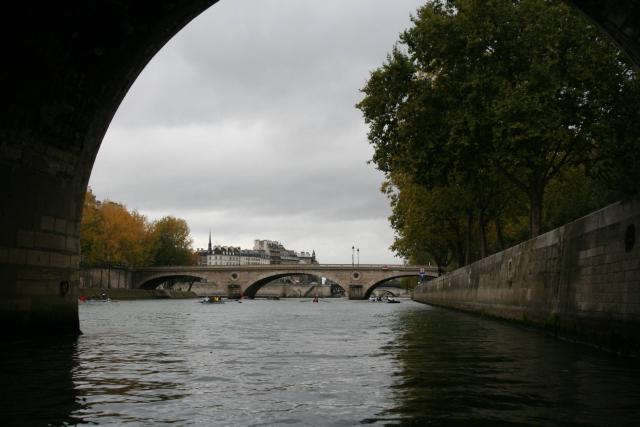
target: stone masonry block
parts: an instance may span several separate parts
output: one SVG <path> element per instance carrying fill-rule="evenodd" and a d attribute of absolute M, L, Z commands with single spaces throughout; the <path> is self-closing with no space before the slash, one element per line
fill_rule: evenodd
<path fill-rule="evenodd" d="M 9 262 L 13 264 L 25 264 L 26 262 L 26 250 L 22 249 L 14 248 L 9 248 Z"/>
<path fill-rule="evenodd" d="M 49 287 L 50 289 L 50 281 L 34 280 L 25 280 L 23 279 L 18 281 L 20 291 L 25 295 L 34 296 L 41 296 L 50 294 Z"/>
<path fill-rule="evenodd" d="M 625 274 L 624 279 L 625 283 L 640 283 L 640 270 L 630 270 L 623 273 Z"/>
<path fill-rule="evenodd" d="M 74 237 L 67 237 L 66 240 L 66 247 L 67 251 L 73 252 L 76 253 L 79 251 L 79 239 L 78 239 Z"/>
<path fill-rule="evenodd" d="M 69 268 L 70 266 L 70 256 L 68 255 L 61 254 L 52 252 L 51 254 L 50 252 L 50 265 L 51 267 L 62 268 Z"/>
<path fill-rule="evenodd" d="M 63 251 L 66 250 L 66 243 L 65 236 L 51 233 L 39 232 L 34 233 L 35 238 L 34 243 L 34 247 L 46 249 L 50 249 Z"/>
<path fill-rule="evenodd" d="M 19 230 L 17 234 L 17 243 L 19 247 L 30 248 L 34 247 L 34 232 L 27 230 Z"/>
<path fill-rule="evenodd" d="M 635 258 L 637 259 L 632 259 L 624 261 L 623 264 L 623 270 L 626 271 L 640 269 L 640 258 Z"/>
<path fill-rule="evenodd" d="M 67 221 L 61 218 L 56 218 L 55 221 L 55 231 L 59 233 L 64 234 L 67 232 Z"/>
<path fill-rule="evenodd" d="M 27 250 L 27 263 L 31 265 L 42 266 L 48 266 L 50 262 L 50 256 L 49 252 L 34 250 Z"/>
<path fill-rule="evenodd" d="M 611 277 L 611 281 L 615 283 L 618 282 L 623 282 L 625 279 L 625 274 L 623 271 L 619 271 L 617 272 L 612 274 Z"/>
<path fill-rule="evenodd" d="M 43 216 L 41 219 L 41 229 L 49 231 L 54 231 L 55 229 L 55 218 L 48 216 Z"/>
<path fill-rule="evenodd" d="M 6 248 L 0 247 L 0 263 L 7 263 L 9 259 L 8 250 L 8 248 Z"/>
<path fill-rule="evenodd" d="M 79 237 L 79 233 L 78 230 L 77 223 L 73 221 L 67 221 L 67 224 L 66 233 L 68 236 Z"/>

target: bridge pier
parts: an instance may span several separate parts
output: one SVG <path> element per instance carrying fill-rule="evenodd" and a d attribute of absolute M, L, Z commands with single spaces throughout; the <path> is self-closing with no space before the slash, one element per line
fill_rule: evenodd
<path fill-rule="evenodd" d="M 351 300 L 358 300 L 363 299 L 363 286 L 359 284 L 350 284 L 349 286 L 348 299 Z"/>
<path fill-rule="evenodd" d="M 229 284 L 227 288 L 227 297 L 230 299 L 240 299 L 242 295 L 241 285 L 237 284 Z"/>

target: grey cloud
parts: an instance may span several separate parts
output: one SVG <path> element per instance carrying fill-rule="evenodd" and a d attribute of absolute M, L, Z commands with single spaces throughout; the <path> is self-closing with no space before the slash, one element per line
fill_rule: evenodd
<path fill-rule="evenodd" d="M 388 249 L 394 237 L 388 225 L 389 205 L 379 189 L 383 176 L 365 163 L 371 156 L 363 120 L 354 106 L 370 71 L 380 65 L 421 2 L 414 0 L 329 0 L 321 2 L 294 0 L 222 0 L 195 20 L 171 40 L 142 73 L 123 102 L 104 141 L 90 182 L 98 197 L 121 201 L 153 218 L 169 214 L 185 218 L 191 226 L 197 245 L 205 245 L 209 226 L 228 244 L 240 244 L 259 237 L 282 240 L 297 249 L 317 249 L 323 261 L 334 262 L 333 257 L 344 259 L 346 248 L 360 240 L 374 262 L 389 262 L 394 259 Z"/>

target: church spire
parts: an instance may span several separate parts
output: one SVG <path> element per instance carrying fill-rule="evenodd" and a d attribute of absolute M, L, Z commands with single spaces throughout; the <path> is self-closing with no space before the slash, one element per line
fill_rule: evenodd
<path fill-rule="evenodd" d="M 212 252 L 212 245 L 211 234 L 211 230 L 209 230 L 209 234 L 208 251 L 210 255 Z"/>

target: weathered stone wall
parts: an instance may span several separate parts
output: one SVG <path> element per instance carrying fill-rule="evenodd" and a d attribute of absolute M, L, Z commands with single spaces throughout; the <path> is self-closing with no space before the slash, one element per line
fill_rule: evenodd
<path fill-rule="evenodd" d="M 96 299 L 109 298 L 113 300 L 129 300 L 152 299 L 181 299 L 196 298 L 199 296 L 194 293 L 174 290 L 160 289 L 153 290 L 137 289 L 114 289 L 92 288 L 87 288 L 79 290 L 79 295 L 89 299 Z M 79 301 L 80 304 L 85 301 Z"/>
<path fill-rule="evenodd" d="M 109 289 L 132 289 L 132 274 L 129 270 L 120 268 L 93 268 L 91 269 L 83 269 L 80 271 L 79 290 L 96 288 Z"/>
<path fill-rule="evenodd" d="M 315 296 L 322 298 L 331 297 L 331 287 L 327 285 L 324 286 L 320 285 L 315 285 L 311 286 L 276 283 L 274 284 L 268 284 L 264 286 L 257 292 L 256 297 L 272 297 L 295 298 L 307 297 L 311 298 Z"/>
<path fill-rule="evenodd" d="M 312 297 L 315 295 L 322 298 L 331 297 L 331 290 L 330 286 L 312 286 L 296 285 L 277 283 L 264 285 L 257 293 L 256 298 L 267 297 L 283 297 L 287 298 L 306 297 Z M 213 295 L 228 296 L 228 286 L 221 286 L 211 283 L 194 283 L 191 287 L 191 292 L 200 296 Z M 185 291 L 189 290 L 189 284 L 182 283 L 175 285 L 173 289 Z"/>
<path fill-rule="evenodd" d="M 573 338 L 618 351 L 640 354 L 640 242 L 637 242 L 640 225 L 640 197 L 635 197 L 615 204 L 547 233 L 433 280 L 415 289 L 413 297 L 416 301 L 509 319 L 518 320 L 549 328 L 560 335 Z"/>

